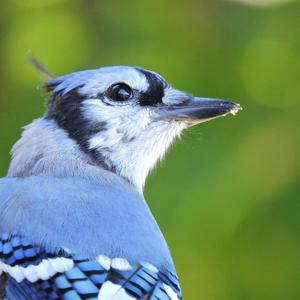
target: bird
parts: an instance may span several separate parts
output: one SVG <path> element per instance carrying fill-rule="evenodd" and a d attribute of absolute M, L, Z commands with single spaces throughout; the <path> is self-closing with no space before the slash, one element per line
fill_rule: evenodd
<path fill-rule="evenodd" d="M 7 300 L 52 299 L 77 300 L 83 299 L 118 300 L 148 299 L 169 300 L 182 299 L 182 294 L 174 263 L 163 235 L 143 195 L 144 186 L 148 174 L 163 157 L 169 147 L 184 130 L 194 125 L 230 114 L 235 114 L 242 109 L 239 104 L 219 99 L 195 97 L 190 94 L 174 88 L 158 73 L 140 67 L 128 66 L 106 66 L 51 78 L 45 82 L 44 87 L 48 96 L 48 104 L 45 114 L 25 127 L 21 137 L 12 148 L 12 157 L 6 177 L 0 178 L 0 296 Z"/>

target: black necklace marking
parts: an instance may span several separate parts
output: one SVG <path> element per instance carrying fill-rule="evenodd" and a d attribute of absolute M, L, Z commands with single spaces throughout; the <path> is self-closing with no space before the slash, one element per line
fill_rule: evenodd
<path fill-rule="evenodd" d="M 49 100 L 48 109 L 45 117 L 48 119 L 54 120 L 60 128 L 64 129 L 68 133 L 69 137 L 76 141 L 82 151 L 89 155 L 97 165 L 101 165 L 105 170 L 114 171 L 114 167 L 108 164 L 97 150 L 93 149 L 89 149 L 89 139 L 101 131 L 106 129 L 106 123 L 102 122 L 94 123 L 85 118 L 82 113 L 82 102 L 86 99 L 81 95 L 79 94 L 77 90 L 74 90 L 64 95 L 60 93 L 54 93 Z"/>

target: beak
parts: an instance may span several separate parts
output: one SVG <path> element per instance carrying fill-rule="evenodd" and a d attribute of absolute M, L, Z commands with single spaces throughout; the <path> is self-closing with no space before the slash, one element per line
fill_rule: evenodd
<path fill-rule="evenodd" d="M 175 105 L 170 105 L 162 109 L 161 108 L 160 117 L 163 119 L 182 121 L 185 121 L 192 125 L 203 122 L 223 116 L 230 114 L 234 115 L 242 109 L 240 105 L 235 103 L 223 100 L 217 99 L 202 98 L 194 97 L 185 102 L 181 104 Z"/>

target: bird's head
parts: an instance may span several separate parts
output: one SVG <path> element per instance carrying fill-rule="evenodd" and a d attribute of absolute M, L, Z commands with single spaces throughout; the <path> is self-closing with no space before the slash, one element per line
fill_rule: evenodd
<path fill-rule="evenodd" d="M 186 128 L 195 124 L 229 114 L 234 114 L 241 109 L 239 105 L 228 101 L 195 97 L 175 89 L 164 80 L 159 74 L 137 67 L 119 66 L 121 67 L 106 67 L 98 69 L 78 72 L 50 80 L 46 85 L 47 89 L 52 93 L 46 118 L 54 120 L 60 128 L 65 130 L 70 138 L 74 140 L 82 151 L 89 155 L 96 165 L 118 174 L 133 184 L 141 191 L 148 174 L 155 164 L 164 154 L 174 139 Z"/>

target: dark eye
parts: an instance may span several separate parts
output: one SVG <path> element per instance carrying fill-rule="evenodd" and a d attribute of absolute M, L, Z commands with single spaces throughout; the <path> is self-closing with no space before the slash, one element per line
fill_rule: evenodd
<path fill-rule="evenodd" d="M 117 101 L 125 101 L 130 99 L 133 93 L 131 88 L 127 85 L 123 83 L 118 83 L 111 86 L 108 91 L 108 95 L 112 100 Z"/>

